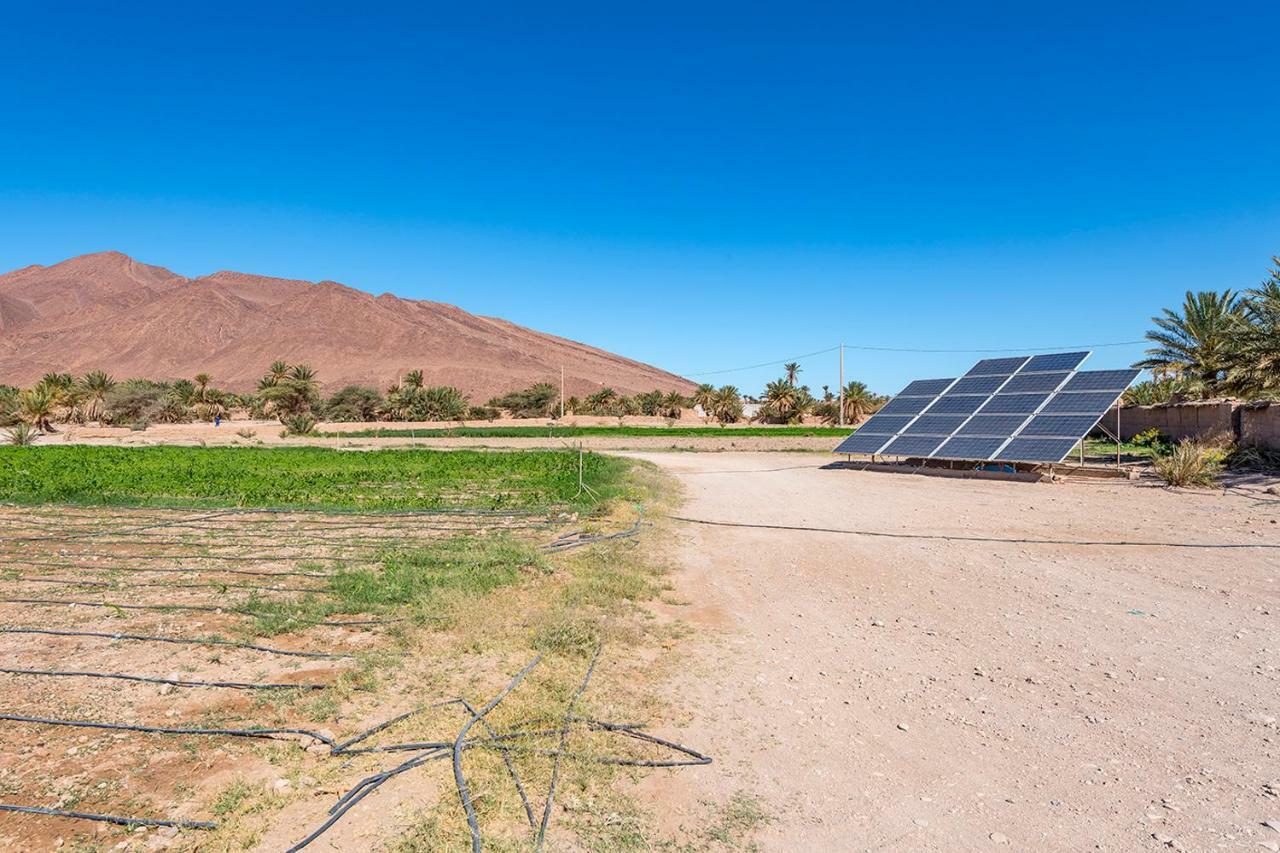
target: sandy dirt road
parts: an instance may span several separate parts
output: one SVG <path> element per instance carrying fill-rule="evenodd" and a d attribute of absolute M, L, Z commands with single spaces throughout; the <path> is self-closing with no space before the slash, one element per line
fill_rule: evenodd
<path fill-rule="evenodd" d="M 1280 500 L 1257 486 L 1228 494 L 1176 492 L 1134 483 L 1035 484 L 967 481 L 822 468 L 828 460 L 808 454 L 683 454 L 636 454 L 674 473 L 688 492 L 683 516 L 714 521 L 878 531 L 906 538 L 681 523 L 673 611 L 701 634 L 690 666 L 669 685 L 671 701 L 687 715 L 678 736 L 707 747 L 717 763 L 703 772 L 650 777 L 636 794 L 657 801 L 661 822 L 673 832 L 699 818 L 694 803 L 725 802 L 737 790 L 757 794 L 772 818 L 755 836 L 769 850 L 1277 850 L 1280 831 Z M 1173 548 L 1156 545 L 1052 544 L 1041 539 L 1265 546 Z M 981 537 L 978 541 L 912 537 L 920 533 Z"/>

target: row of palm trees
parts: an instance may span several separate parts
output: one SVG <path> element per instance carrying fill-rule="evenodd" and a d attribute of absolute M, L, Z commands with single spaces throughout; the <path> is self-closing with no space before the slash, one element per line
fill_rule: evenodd
<path fill-rule="evenodd" d="M 1153 345 L 1133 367 L 1152 369 L 1155 379 L 1134 386 L 1126 395 L 1127 402 L 1148 403 L 1166 402 L 1170 397 L 1196 398 L 1236 396 L 1248 399 L 1280 397 L 1280 257 L 1271 258 L 1274 265 L 1261 285 L 1243 292 L 1221 291 L 1187 292 L 1180 310 L 1166 309 L 1152 321 L 1156 327 L 1145 335 Z"/>

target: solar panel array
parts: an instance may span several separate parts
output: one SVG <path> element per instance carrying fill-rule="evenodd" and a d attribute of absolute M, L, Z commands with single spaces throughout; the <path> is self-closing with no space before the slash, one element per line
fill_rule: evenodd
<path fill-rule="evenodd" d="M 981 360 L 959 379 L 914 380 L 835 450 L 840 453 L 901 456 L 980 461 L 1061 462 L 1083 436 L 1088 434 L 1138 375 L 1138 370 L 1077 371 L 1090 352 L 1071 352 Z"/>

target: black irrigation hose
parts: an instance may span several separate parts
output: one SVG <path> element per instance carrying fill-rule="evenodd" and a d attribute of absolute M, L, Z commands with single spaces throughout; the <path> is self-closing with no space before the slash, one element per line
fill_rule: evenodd
<path fill-rule="evenodd" d="M 17 563 L 27 566 L 48 567 L 72 569 L 83 569 L 110 572 L 133 573 L 217 574 L 233 574 L 266 577 L 284 577 L 331 578 L 334 573 L 328 572 L 283 571 L 266 571 L 225 568 L 189 568 L 165 567 L 157 568 L 106 566 L 95 563 L 70 563 L 46 560 L 19 559 Z"/>
<path fill-rule="evenodd" d="M 12 576 L 0 575 L 0 580 L 14 582 L 57 584 L 72 586 L 86 586 L 124 590 L 137 588 L 188 589 L 215 589 L 225 592 L 247 591 L 252 592 L 323 593 L 328 593 L 327 589 L 323 587 L 314 588 L 224 584 L 215 582 L 195 583 L 178 582 L 174 583 L 142 582 L 125 583 L 86 579 L 48 578 L 36 578 L 25 576 Z"/>
<path fill-rule="evenodd" d="M 1280 549 L 1280 543 L 1195 543 L 1119 540 L 1078 540 L 1038 538 L 998 537 L 970 535 L 935 534 L 922 533 L 918 534 L 773 524 L 722 521 L 676 516 L 671 516 L 672 520 L 710 526 L 815 532 L 910 540 L 960 541 L 964 542 L 1082 546 L 1141 547 L 1185 549 Z"/>
<path fill-rule="evenodd" d="M 566 551 L 576 548 L 601 542 L 633 537 L 639 534 L 643 518 L 643 509 L 641 511 L 631 528 L 613 533 L 593 536 L 584 536 L 575 539 L 567 538 L 575 534 L 570 534 L 560 537 L 544 546 L 541 550 L 551 553 Z"/>
<path fill-rule="evenodd" d="M 322 518 L 330 516 L 344 516 L 370 519 L 432 517 L 444 515 L 497 517 L 547 515 L 565 511 L 564 507 L 489 509 L 462 506 L 422 508 L 411 510 L 362 510 L 339 508 L 324 509 L 275 507 L 230 507 L 219 510 L 220 514 L 239 516 L 248 515 L 314 515 Z M 200 507 L 164 505 L 88 504 L 67 504 L 61 506 L 103 510 L 114 510 L 126 514 L 133 512 L 183 512 L 200 509 Z M 35 506 L 11 502 L 0 502 L 0 508 L 20 509 L 27 511 L 52 506 L 45 504 Z M 91 512 L 87 513 L 65 513 L 69 518 L 100 518 L 102 513 Z M 64 515 L 63 510 L 59 509 L 49 511 Z"/>
<path fill-rule="evenodd" d="M 548 792 L 536 838 L 536 850 L 541 851 L 547 830 L 549 825 L 560 768 L 562 755 L 566 746 L 570 723 L 576 703 L 585 691 L 592 676 L 602 649 L 598 644 L 586 670 L 584 677 L 577 690 L 570 698 L 559 740 L 558 751 L 553 763 Z M 503 756 L 507 757 L 508 753 L 504 751 Z"/>
<path fill-rule="evenodd" d="M 68 811 L 39 807 L 0 803 L 0 811 L 34 814 L 102 822 L 126 826 L 174 827 L 182 829 L 198 829 L 211 830 L 219 828 L 216 823 L 200 821 L 176 821 L 126 817 Z"/>
<path fill-rule="evenodd" d="M 537 824 L 528 796 L 510 753 L 504 750 L 501 757 L 521 800 L 529 824 L 532 829 Z M 500 737 L 487 720 L 481 718 L 480 722 L 489 738 L 496 740 Z M 465 698 L 460 698 L 458 701 L 466 712 L 474 717 L 477 712 Z"/>
<path fill-rule="evenodd" d="M 34 634 L 70 637 L 89 637 L 116 640 L 124 640 L 167 643 L 173 644 L 230 647 L 262 652 L 271 654 L 309 658 L 340 659 L 353 657 L 347 654 L 287 650 L 250 643 L 218 639 L 183 638 L 153 635 L 48 629 L 17 627 L 0 627 L 0 633 L 23 634 Z"/>
<path fill-rule="evenodd" d="M 0 603 L 78 606 L 128 610 L 184 611 L 226 613 L 254 616 L 270 616 L 274 614 L 240 608 L 205 605 L 160 604 L 123 604 L 117 603 L 54 599 L 20 598 L 0 598 Z M 331 620 L 312 622 L 305 620 L 295 620 L 303 624 L 336 627 L 381 625 L 391 622 L 404 621 L 400 618 L 371 620 Z"/>
<path fill-rule="evenodd" d="M 174 679 L 144 676 L 121 673 L 108 673 L 89 671 L 58 671 L 0 667 L 0 674 L 23 675 L 45 677 L 81 677 L 122 680 L 136 682 L 170 685 L 184 687 L 202 687 L 253 690 L 279 690 L 283 689 L 316 690 L 328 689 L 331 685 L 308 683 L 257 683 L 226 681 L 213 681 Z"/>
<path fill-rule="evenodd" d="M 97 552 L 89 552 L 63 553 L 59 556 L 70 558 L 95 558 L 141 560 L 215 560 L 231 562 L 253 562 L 257 563 L 289 560 L 298 562 L 347 561 L 355 559 L 349 556 L 305 555 L 274 556 L 261 554 L 247 555 L 185 554 L 124 554 Z M 29 555 L 23 552 L 14 553 L 0 550 L 0 557 L 12 559 L 20 559 Z"/>
<path fill-rule="evenodd" d="M 477 712 L 471 714 L 470 719 L 460 730 L 454 742 L 452 756 L 455 781 L 471 833 L 473 853 L 481 853 L 482 846 L 481 835 L 472 801 L 462 768 L 461 757 L 466 736 L 472 726 L 481 720 L 521 683 L 526 675 L 541 661 L 543 655 L 539 654 L 517 674 L 505 688 Z"/>
<path fill-rule="evenodd" d="M 285 728 L 231 729 L 207 728 L 161 727 L 91 721 L 36 717 L 4 713 L 0 713 L 0 720 L 7 721 L 57 726 L 138 732 L 148 734 L 221 736 L 272 739 L 279 735 L 291 734 L 309 737 L 332 748 L 336 744 L 331 738 L 321 733 L 303 729 Z"/>

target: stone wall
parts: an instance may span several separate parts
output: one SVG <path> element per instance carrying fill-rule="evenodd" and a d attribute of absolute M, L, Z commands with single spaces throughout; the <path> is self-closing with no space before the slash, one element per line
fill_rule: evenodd
<path fill-rule="evenodd" d="M 1242 406 L 1240 412 L 1240 428 L 1239 442 L 1244 445 L 1254 445 L 1276 449 L 1280 449 L 1280 402 L 1263 404 Z"/>
<path fill-rule="evenodd" d="M 1120 434 L 1126 440 L 1153 428 L 1173 440 L 1180 440 L 1229 433 L 1241 444 L 1280 449 L 1280 403 L 1243 404 L 1238 401 L 1227 400 L 1148 406 L 1125 406 L 1120 409 Z M 1100 423 L 1110 431 L 1115 431 L 1116 410 L 1112 409 Z"/>

